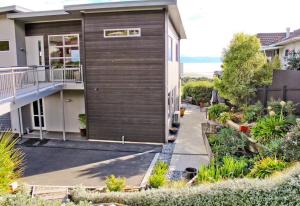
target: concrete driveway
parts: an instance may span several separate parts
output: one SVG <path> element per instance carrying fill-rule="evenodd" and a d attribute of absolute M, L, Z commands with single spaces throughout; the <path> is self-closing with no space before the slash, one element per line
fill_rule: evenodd
<path fill-rule="evenodd" d="M 153 145 L 131 144 L 126 144 L 89 142 L 65 142 L 53 140 L 46 141 L 30 140 L 23 142 L 18 146 L 25 152 L 25 160 L 26 166 L 24 176 L 21 180 L 28 184 L 35 185 L 71 186 L 81 185 L 95 187 L 104 186 L 106 177 L 110 175 L 121 176 L 127 178 L 127 185 L 138 186 L 141 182 L 150 164 L 156 153 L 161 152 L 161 146 Z"/>

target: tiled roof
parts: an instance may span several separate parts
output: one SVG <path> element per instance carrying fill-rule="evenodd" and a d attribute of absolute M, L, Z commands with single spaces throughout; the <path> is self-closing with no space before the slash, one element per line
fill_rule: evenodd
<path fill-rule="evenodd" d="M 281 41 L 281 40 L 285 39 L 286 35 L 286 33 L 258 33 L 257 36 L 260 39 L 262 46 L 268 46 L 274 43 Z"/>

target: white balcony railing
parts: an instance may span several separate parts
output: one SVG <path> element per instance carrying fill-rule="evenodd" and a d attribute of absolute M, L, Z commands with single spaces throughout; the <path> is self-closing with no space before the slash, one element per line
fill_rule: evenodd
<path fill-rule="evenodd" d="M 83 80 L 82 75 L 82 67 L 76 68 L 68 68 L 54 69 L 47 66 L 31 66 L 27 67 L 20 67 L 0 68 L 0 103 L 6 100 L 11 99 L 15 101 L 18 91 L 28 88 L 33 87 L 38 91 L 41 85 L 47 83 L 51 83 L 55 84 L 55 82 L 72 83 L 82 83 Z"/>

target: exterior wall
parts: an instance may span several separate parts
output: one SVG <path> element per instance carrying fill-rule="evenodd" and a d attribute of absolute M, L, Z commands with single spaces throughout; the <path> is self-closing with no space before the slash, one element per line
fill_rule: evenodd
<path fill-rule="evenodd" d="M 281 49 L 280 47 L 279 56 L 280 56 L 283 67 L 283 69 L 286 65 L 287 67 L 287 62 L 285 56 L 285 52 L 287 49 L 291 50 L 300 51 L 300 41 L 296 42 L 295 42 L 284 45 Z"/>
<path fill-rule="evenodd" d="M 65 120 L 65 126 L 66 132 L 70 132 L 79 133 L 79 125 L 78 114 L 85 113 L 84 98 L 83 91 L 64 91 L 64 98 Z M 46 131 L 62 131 L 62 110 L 60 98 L 60 93 L 58 93 L 48 97 L 44 99 L 45 109 L 45 113 Z"/>
<path fill-rule="evenodd" d="M 172 118 L 173 113 L 178 110 L 179 110 L 180 82 L 180 59 L 176 60 L 176 45 L 178 45 L 180 51 L 180 39 L 171 22 L 168 19 L 168 36 L 172 38 L 173 39 L 173 43 L 172 47 L 173 49 L 173 53 L 172 57 L 173 61 L 168 61 L 168 70 L 167 74 L 168 88 L 168 93 L 169 99 L 168 104 L 169 102 L 168 109 L 168 125 L 171 126 Z M 168 50 L 169 46 L 168 45 L 166 50 L 168 53 Z"/>
<path fill-rule="evenodd" d="M 49 66 L 49 58 L 48 39 L 48 35 L 53 35 L 74 34 L 79 34 L 80 38 L 80 52 L 81 62 L 83 62 L 83 53 L 84 49 L 83 44 L 82 34 L 81 20 L 78 20 L 74 21 L 69 21 L 55 22 L 41 23 L 37 23 L 25 24 L 25 30 L 26 36 L 44 36 L 44 40 L 45 60 L 45 64 Z"/>
<path fill-rule="evenodd" d="M 15 24 L 16 45 L 17 59 L 17 65 L 20 66 L 27 66 L 26 56 L 26 52 L 25 47 L 26 49 L 25 40 L 25 25 L 23 23 L 17 22 Z"/>
<path fill-rule="evenodd" d="M 165 55 L 165 13 L 162 9 L 153 11 L 139 11 L 129 12 L 85 14 L 84 22 L 84 26 L 86 66 L 85 73 L 86 103 L 88 122 L 88 134 L 90 139 L 121 141 L 123 135 L 126 141 L 143 142 L 165 142 Z M 141 37 L 123 38 L 104 38 L 103 29 L 120 29 L 122 28 L 141 28 Z"/>
<path fill-rule="evenodd" d="M 5 114 L 1 116 L 0 117 L 0 131 L 4 131 L 12 128 L 11 127 L 10 113 L 6 113 L 8 114 Z"/>
<path fill-rule="evenodd" d="M 0 40 L 10 41 L 9 42 L 10 51 L 0 51 L 0 67 L 6 67 L 13 66 L 17 66 L 17 58 L 16 45 L 15 28 L 14 21 L 12 20 L 7 19 L 5 13 L 4 15 L 0 15 Z"/>

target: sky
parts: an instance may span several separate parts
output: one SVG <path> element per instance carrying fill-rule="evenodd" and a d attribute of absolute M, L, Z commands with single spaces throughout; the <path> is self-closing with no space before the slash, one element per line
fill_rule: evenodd
<path fill-rule="evenodd" d="M 285 32 L 286 28 L 290 27 L 292 31 L 300 28 L 300 11 L 299 13 L 300 4 L 300 0 L 231 0 L 178 0 L 179 9 L 187 33 L 188 39 L 182 41 L 181 52 L 181 56 L 186 57 L 221 57 L 223 49 L 227 47 L 234 33 L 241 32 L 252 34 L 263 32 Z M 34 10 L 41 10 L 62 9 L 64 4 L 78 4 L 113 1 L 119 0 L 0 0 L 0 6 L 6 6 L 16 4 Z"/>

